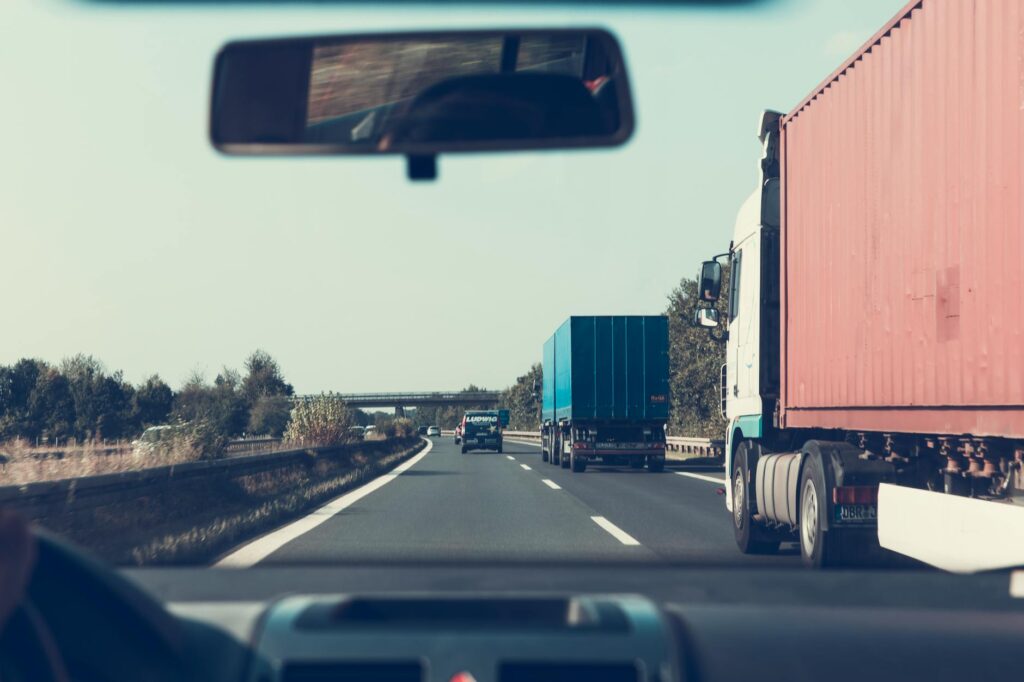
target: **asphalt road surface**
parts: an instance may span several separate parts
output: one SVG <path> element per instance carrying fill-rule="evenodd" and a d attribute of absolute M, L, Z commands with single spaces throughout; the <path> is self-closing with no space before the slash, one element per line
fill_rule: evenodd
<path fill-rule="evenodd" d="M 503 454 L 480 450 L 463 455 L 449 436 L 432 439 L 432 450 L 401 471 L 370 484 L 370 489 L 357 491 L 287 528 L 259 539 L 238 555 L 248 565 L 368 561 L 465 560 L 482 561 L 662 561 L 724 564 L 759 563 L 780 566 L 799 565 L 799 556 L 793 549 L 772 557 L 744 557 L 735 547 L 731 523 L 718 489 L 724 486 L 722 469 L 692 469 L 670 464 L 662 474 L 591 464 L 583 474 L 542 462 L 538 446 L 506 440 Z"/>

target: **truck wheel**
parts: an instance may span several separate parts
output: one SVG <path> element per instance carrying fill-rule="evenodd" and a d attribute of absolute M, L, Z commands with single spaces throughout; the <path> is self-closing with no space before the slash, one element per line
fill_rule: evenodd
<path fill-rule="evenodd" d="M 825 482 L 820 459 L 813 455 L 807 457 L 801 474 L 799 504 L 799 536 L 802 560 L 805 565 L 812 568 L 835 566 L 840 563 L 841 535 L 838 530 L 825 530 L 824 526 L 828 509 L 828 502 L 825 492 Z"/>
<path fill-rule="evenodd" d="M 549 454 L 547 450 L 546 449 L 542 449 L 542 462 L 549 462 Z"/>
<path fill-rule="evenodd" d="M 650 473 L 659 473 L 663 472 L 665 464 L 665 459 L 661 457 L 649 457 L 647 461 L 647 468 Z"/>
<path fill-rule="evenodd" d="M 497 448 L 497 452 L 498 454 L 502 454 L 503 452 L 503 444 L 501 443 L 499 443 Z"/>
<path fill-rule="evenodd" d="M 636 470 L 643 469 L 645 465 L 645 459 L 638 457 L 634 457 L 629 460 L 629 467 Z"/>
<path fill-rule="evenodd" d="M 461 452 L 462 454 L 466 454 L 468 451 L 468 450 L 464 444 L 461 448 Z"/>
<path fill-rule="evenodd" d="M 585 471 L 587 467 L 587 461 L 581 457 L 579 457 L 574 454 L 570 456 L 571 467 L 571 471 L 575 473 L 581 473 Z"/>
<path fill-rule="evenodd" d="M 748 463 L 753 445 L 748 441 L 742 441 L 737 448 L 733 464 L 733 509 L 732 518 L 736 543 L 743 554 L 773 554 L 779 550 L 779 540 L 772 538 L 771 533 L 753 520 L 753 512 L 755 501 L 752 496 L 754 486 L 751 480 L 753 471 Z"/>
<path fill-rule="evenodd" d="M 562 469 L 566 469 L 570 468 L 571 462 L 571 454 L 569 455 L 562 453 L 559 461 Z"/>

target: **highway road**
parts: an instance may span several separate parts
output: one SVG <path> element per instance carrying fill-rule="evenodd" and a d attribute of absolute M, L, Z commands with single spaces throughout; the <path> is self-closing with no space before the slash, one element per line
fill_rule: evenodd
<path fill-rule="evenodd" d="M 463 456 L 451 437 L 432 438 L 432 448 L 410 464 L 335 501 L 311 515 L 240 548 L 222 560 L 222 565 L 240 566 L 309 563 L 452 561 L 662 561 L 705 564 L 761 563 L 777 566 L 799 565 L 799 556 L 793 548 L 773 557 L 745 557 L 735 548 L 730 520 L 717 490 L 724 485 L 722 469 L 689 469 L 676 465 L 659 474 L 625 468 L 593 465 L 580 474 L 542 462 L 538 446 L 506 440 L 503 454 L 477 450 Z"/>

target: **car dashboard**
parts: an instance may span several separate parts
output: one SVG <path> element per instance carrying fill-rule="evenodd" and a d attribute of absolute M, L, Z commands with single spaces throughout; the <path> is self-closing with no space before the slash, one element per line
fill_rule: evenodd
<path fill-rule="evenodd" d="M 79 682 L 175 682 L 182 680 L 229 682 L 710 682 L 730 680 L 955 680 L 998 679 L 1016 671 L 1024 640 L 1024 599 L 1012 573 L 961 576 L 932 571 L 810 571 L 747 567 L 697 567 L 650 563 L 399 563 L 257 567 L 243 570 L 183 567 L 114 570 L 53 539 L 41 537 L 39 557 L 25 597 L 44 619 L 72 680 Z M 5 657 L 19 654 L 0 641 L 0 676 Z"/>
<path fill-rule="evenodd" d="M 169 608 L 182 623 L 230 633 L 242 653 L 226 679 L 260 682 L 671 682 L 742 680 L 809 680 L 918 679 L 941 680 L 995 679 L 1014 668 L 1014 658 L 1024 644 L 1024 612 L 1005 590 L 1007 575 L 955 576 L 936 573 L 872 574 L 816 574 L 789 571 L 789 575 L 743 570 L 703 571 L 630 569 L 626 567 L 585 570 L 571 568 L 547 570 L 548 589 L 510 578 L 505 590 L 478 590 L 470 568 L 462 589 L 421 589 L 441 575 L 440 569 L 405 570 L 421 577 L 381 592 L 327 593 L 332 569 L 297 569 L 291 575 L 313 591 L 261 601 L 175 601 Z M 638 593 L 561 591 L 565 583 L 594 584 L 617 570 L 648 578 L 653 591 L 689 597 L 666 601 Z M 933 599 L 914 608 L 902 603 L 914 596 L 881 597 L 887 580 L 897 590 L 918 580 Z M 263 586 L 290 573 L 281 568 L 231 577 L 214 576 L 215 582 L 233 579 Z M 803 577 L 808 597 L 831 592 L 847 596 L 818 603 L 786 598 Z M 175 571 L 146 576 L 142 581 L 168 589 Z M 859 605 L 850 589 L 862 583 Z M 658 582 L 667 578 L 683 581 L 678 587 Z M 385 581 L 397 569 L 380 571 Z M 508 568 L 479 571 L 510 574 Z"/>

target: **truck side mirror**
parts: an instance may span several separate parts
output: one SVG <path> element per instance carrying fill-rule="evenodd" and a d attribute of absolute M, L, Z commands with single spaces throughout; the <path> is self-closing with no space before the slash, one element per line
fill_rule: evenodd
<path fill-rule="evenodd" d="M 694 320 L 694 326 L 706 328 L 714 328 L 718 326 L 719 320 L 719 313 L 717 309 L 713 308 L 699 308 L 695 311 Z"/>
<path fill-rule="evenodd" d="M 698 299 L 704 301 L 713 302 L 718 300 L 720 296 L 722 277 L 722 269 L 721 264 L 716 261 L 703 261 L 699 279 Z"/>

